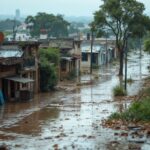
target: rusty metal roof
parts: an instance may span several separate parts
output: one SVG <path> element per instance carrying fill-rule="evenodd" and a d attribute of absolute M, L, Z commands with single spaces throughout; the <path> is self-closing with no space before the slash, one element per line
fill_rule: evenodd
<path fill-rule="evenodd" d="M 16 46 L 14 47 L 9 47 L 11 46 L 7 47 L 9 46 L 3 46 L 1 47 L 0 48 L 0 58 L 7 58 L 18 57 L 16 58 L 22 57 L 23 53 L 23 51 Z"/>

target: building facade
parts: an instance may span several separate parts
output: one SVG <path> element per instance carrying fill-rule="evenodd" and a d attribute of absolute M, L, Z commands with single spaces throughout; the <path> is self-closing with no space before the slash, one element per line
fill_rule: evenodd
<path fill-rule="evenodd" d="M 35 42 L 4 42 L 4 43 L 0 45 L 0 91 L 4 100 L 7 101 L 23 100 L 27 100 L 33 98 L 34 93 L 37 93 L 39 90 L 39 77 L 38 56 L 38 49 L 39 43 Z"/>
<path fill-rule="evenodd" d="M 79 40 L 70 39 L 66 38 L 67 39 L 63 38 L 61 39 L 50 39 L 46 41 L 43 41 L 41 45 L 39 46 L 42 48 L 49 48 L 47 47 L 54 48 L 58 48 L 60 51 L 60 55 L 61 57 L 58 74 L 59 74 L 59 78 L 60 80 L 64 80 L 65 78 L 69 77 L 69 75 L 73 73 L 74 74 L 78 77 L 81 69 L 81 41 Z"/>
<path fill-rule="evenodd" d="M 94 67 L 98 67 L 105 64 L 110 63 L 115 57 L 116 59 L 116 53 L 115 48 L 111 43 L 111 45 L 107 43 L 107 46 L 105 42 L 104 44 L 104 41 L 94 41 L 92 48 L 92 52 L 91 49 L 91 41 L 89 40 L 85 40 L 87 41 L 83 41 L 81 45 L 82 56 L 82 60 L 81 65 L 83 73 L 86 69 L 88 71 L 91 66 L 91 60 L 92 62 L 93 69 Z"/>

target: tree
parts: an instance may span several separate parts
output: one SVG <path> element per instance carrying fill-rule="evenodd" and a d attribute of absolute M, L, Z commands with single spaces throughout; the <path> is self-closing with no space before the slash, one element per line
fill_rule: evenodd
<path fill-rule="evenodd" d="M 21 25 L 21 23 L 19 21 L 15 20 L 5 19 L 7 20 L 0 21 L 0 31 L 2 31 L 13 30 L 14 24 L 17 26 Z"/>
<path fill-rule="evenodd" d="M 99 10 L 95 12 L 94 17 L 94 22 L 96 26 L 97 30 L 102 30 L 108 28 L 106 29 L 112 30 L 113 34 L 114 33 L 116 40 L 116 44 L 119 54 L 120 66 L 119 71 L 119 75 L 123 76 L 123 62 L 124 54 L 128 38 L 129 34 L 131 33 L 135 35 L 136 36 L 140 34 L 142 37 L 147 26 L 148 23 L 149 25 L 149 17 L 148 17 L 143 14 L 144 8 L 145 10 L 143 3 L 138 2 L 135 0 L 102 0 L 104 1 L 103 5 L 101 5 Z M 141 21 L 145 20 L 146 25 Z M 140 31 L 140 33 L 138 32 L 136 31 Z"/>
<path fill-rule="evenodd" d="M 32 36 L 39 36 L 41 32 L 47 33 L 49 36 L 58 37 L 67 36 L 68 34 L 68 28 L 69 24 L 68 22 L 64 20 L 62 15 L 58 15 L 56 16 L 52 14 L 43 13 L 39 12 L 36 16 L 28 16 L 25 20 L 25 21 L 28 25 Z"/>
<path fill-rule="evenodd" d="M 47 49 L 41 49 L 39 50 L 40 62 L 40 87 L 41 91 L 46 92 L 44 91 L 48 91 L 54 88 L 54 87 L 57 83 L 58 79 L 58 76 L 57 71 L 60 59 L 60 54 L 58 49 L 55 49 L 49 48 Z"/>
<path fill-rule="evenodd" d="M 144 41 L 144 49 L 145 51 L 150 53 L 150 39 L 148 39 Z"/>

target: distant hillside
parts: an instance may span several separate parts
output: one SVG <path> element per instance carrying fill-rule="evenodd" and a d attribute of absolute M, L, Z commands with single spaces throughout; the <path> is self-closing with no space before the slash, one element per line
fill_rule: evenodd
<path fill-rule="evenodd" d="M 0 31 L 13 30 L 14 25 L 19 26 L 21 23 L 18 21 L 13 21 L 15 20 L 6 19 L 8 20 L 0 21 Z"/>
<path fill-rule="evenodd" d="M 0 15 L 0 20 L 13 19 L 14 19 L 14 16 L 12 15 Z"/>
<path fill-rule="evenodd" d="M 3 21 L 8 19 L 13 20 L 14 20 L 15 16 L 11 15 L 0 15 L 0 21 Z M 19 21 L 21 22 L 25 22 L 24 21 L 26 17 L 25 15 L 21 17 Z"/>
<path fill-rule="evenodd" d="M 80 22 L 85 24 L 89 24 L 93 19 L 93 17 L 87 16 L 77 16 L 79 17 L 75 16 L 64 16 L 64 19 L 68 21 L 69 22 Z"/>

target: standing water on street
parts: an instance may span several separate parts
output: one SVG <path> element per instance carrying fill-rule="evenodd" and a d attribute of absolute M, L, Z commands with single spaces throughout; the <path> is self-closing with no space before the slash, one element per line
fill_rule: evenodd
<path fill-rule="evenodd" d="M 93 74 L 97 74 L 98 78 L 95 78 L 93 83 L 89 85 L 77 86 L 73 84 L 64 85 L 69 88 L 74 86 L 73 90 L 64 90 L 52 92 L 41 94 L 36 95 L 33 100 L 27 102 L 11 103 L 7 103 L 0 107 L 0 145 L 5 145 L 12 150 L 34 150 L 69 149 L 67 150 L 75 149 L 84 150 L 88 149 L 95 150 L 105 150 L 110 149 L 110 144 L 114 141 L 116 148 L 128 150 L 128 143 L 126 138 L 124 137 L 115 136 L 116 131 L 111 129 L 105 128 L 101 125 L 103 119 L 107 119 L 110 114 L 116 111 L 120 111 L 130 104 L 130 100 L 128 99 L 125 101 L 115 101 L 115 98 L 113 96 L 112 90 L 116 85 L 121 84 L 118 75 L 118 65 L 108 64 L 108 65 L 100 67 L 99 70 L 94 72 Z M 135 95 L 141 88 L 143 79 L 149 75 L 147 68 L 148 65 L 150 65 L 150 56 L 144 53 L 141 59 L 139 57 L 139 53 L 133 53 L 130 54 L 128 61 L 128 77 L 135 81 L 133 83 L 127 85 L 128 93 L 129 97 Z M 89 80 L 91 79 L 90 75 L 83 75 L 80 80 L 82 83 L 82 80 Z M 141 145 L 143 150 L 148 150 L 150 147 L 148 143 Z"/>

